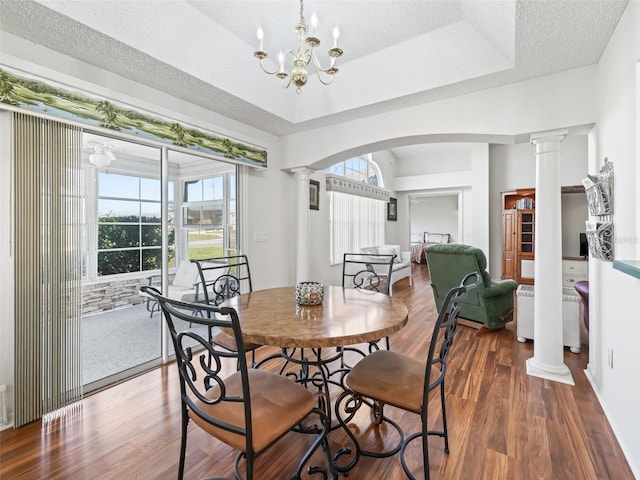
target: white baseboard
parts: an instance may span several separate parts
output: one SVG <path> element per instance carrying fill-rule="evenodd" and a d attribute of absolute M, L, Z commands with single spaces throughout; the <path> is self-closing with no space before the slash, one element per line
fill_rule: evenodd
<path fill-rule="evenodd" d="M 632 462 L 631 450 L 621 439 L 620 430 L 617 426 L 605 403 L 604 403 L 599 390 L 595 383 L 587 364 L 587 369 L 583 370 L 599 402 L 610 425 L 632 472 L 636 479 L 640 479 L 640 468 Z"/>
<path fill-rule="evenodd" d="M 13 428 L 14 426 L 13 422 L 11 418 L 9 418 L 9 422 L 7 423 L 1 423 L 0 421 L 0 431 L 6 430 L 10 428 Z"/>

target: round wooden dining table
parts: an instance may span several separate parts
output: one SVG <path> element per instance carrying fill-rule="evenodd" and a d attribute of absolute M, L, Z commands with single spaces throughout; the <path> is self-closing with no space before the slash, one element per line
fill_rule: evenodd
<path fill-rule="evenodd" d="M 338 286 L 325 286 L 323 303 L 315 306 L 298 306 L 296 302 L 294 285 L 255 291 L 230 298 L 222 303 L 219 307 L 232 307 L 237 311 L 244 340 L 248 342 L 286 348 L 314 348 L 337 347 L 373 341 L 391 335 L 405 326 L 408 320 L 408 308 L 403 302 L 385 294 L 361 289 L 345 288 Z"/>

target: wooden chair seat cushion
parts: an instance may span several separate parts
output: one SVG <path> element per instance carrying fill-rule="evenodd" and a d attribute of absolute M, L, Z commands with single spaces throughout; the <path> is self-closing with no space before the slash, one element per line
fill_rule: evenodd
<path fill-rule="evenodd" d="M 379 350 L 368 355 L 357 363 L 351 370 L 346 379 L 346 383 L 349 389 L 363 396 L 377 400 L 387 404 L 395 405 L 401 408 L 413 411 L 418 411 L 422 408 L 424 382 L 426 363 L 390 350 Z M 440 372 L 436 367 L 432 367 L 431 379 L 436 378 Z"/>
<path fill-rule="evenodd" d="M 230 351 L 237 352 L 237 344 L 234 336 L 228 334 L 222 330 L 220 330 L 212 336 L 211 341 L 213 344 L 218 345 Z M 249 352 L 258 348 L 263 345 L 248 342 L 244 342 L 245 352 Z"/>
<path fill-rule="evenodd" d="M 316 401 L 315 395 L 300 385 L 285 377 L 270 372 L 249 368 L 248 375 L 250 388 L 253 440 L 253 449 L 257 452 L 262 450 L 304 418 L 315 407 Z M 223 401 L 213 405 L 208 405 L 197 399 L 196 404 L 208 415 L 223 422 L 245 429 L 244 402 Z M 245 437 L 213 425 L 202 418 L 190 409 L 189 417 L 206 432 L 243 453 L 247 449 Z M 225 383 L 227 396 L 242 396 L 241 374 L 237 372 L 225 379 Z M 207 397 L 213 399 L 219 396 L 220 388 L 216 385 L 207 392 Z"/>

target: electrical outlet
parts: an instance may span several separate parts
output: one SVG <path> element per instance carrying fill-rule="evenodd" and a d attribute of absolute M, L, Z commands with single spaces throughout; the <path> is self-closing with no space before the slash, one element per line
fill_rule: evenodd
<path fill-rule="evenodd" d="M 268 232 L 262 231 L 257 231 L 259 232 L 255 232 L 255 241 L 256 243 L 261 242 L 268 242 Z"/>
<path fill-rule="evenodd" d="M 609 348 L 608 353 L 608 364 L 611 369 L 615 368 L 614 367 L 613 360 L 613 348 Z"/>

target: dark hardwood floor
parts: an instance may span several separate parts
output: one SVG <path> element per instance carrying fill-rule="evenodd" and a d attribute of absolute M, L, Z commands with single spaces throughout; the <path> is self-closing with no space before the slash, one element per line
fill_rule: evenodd
<path fill-rule="evenodd" d="M 536 479 L 625 480 L 634 478 L 599 404 L 583 372 L 588 360 L 588 348 L 585 344 L 580 355 L 565 351 L 564 358 L 575 379 L 574 387 L 525 375 L 525 360 L 533 355 L 532 343 L 520 344 L 515 340 L 515 326 L 512 322 L 505 330 L 477 336 L 475 330 L 461 326 L 457 331 L 448 370 L 447 401 L 451 453 L 447 455 L 442 452 L 442 440 L 434 437 L 429 440 L 431 479 Z M 0 479 L 172 479 L 177 477 L 180 430 L 177 372 L 173 363 L 87 397 L 65 417 L 46 425 L 34 422 L 21 428 L 0 432 Z M 410 314 L 407 326 L 391 338 L 392 348 L 411 355 L 423 355 L 436 313 L 426 267 L 421 265 L 414 268 L 414 285 L 410 288 L 405 278 L 394 286 L 394 294 L 409 306 Z M 189 431 L 185 479 L 197 479 L 214 475 L 231 477 L 234 452 L 228 447 L 209 437 L 192 423 Z M 296 462 L 310 439 L 292 432 L 258 461 L 256 478 L 262 480 L 288 479 L 294 471 Z M 351 479 L 404 479 L 398 456 L 382 460 L 363 459 L 349 475 Z M 420 428 L 416 415 L 384 410 L 411 432 Z M 366 415 L 357 418 L 361 431 L 375 442 L 384 442 L 384 435 L 378 437 Z M 408 464 L 421 475 L 419 449 L 413 445 L 408 454 Z M 342 431 L 336 430 L 330 434 L 332 449 L 346 440 Z M 439 407 L 432 410 L 434 424 L 439 421 Z M 268 354 L 270 349 L 260 349 L 261 354 Z"/>

